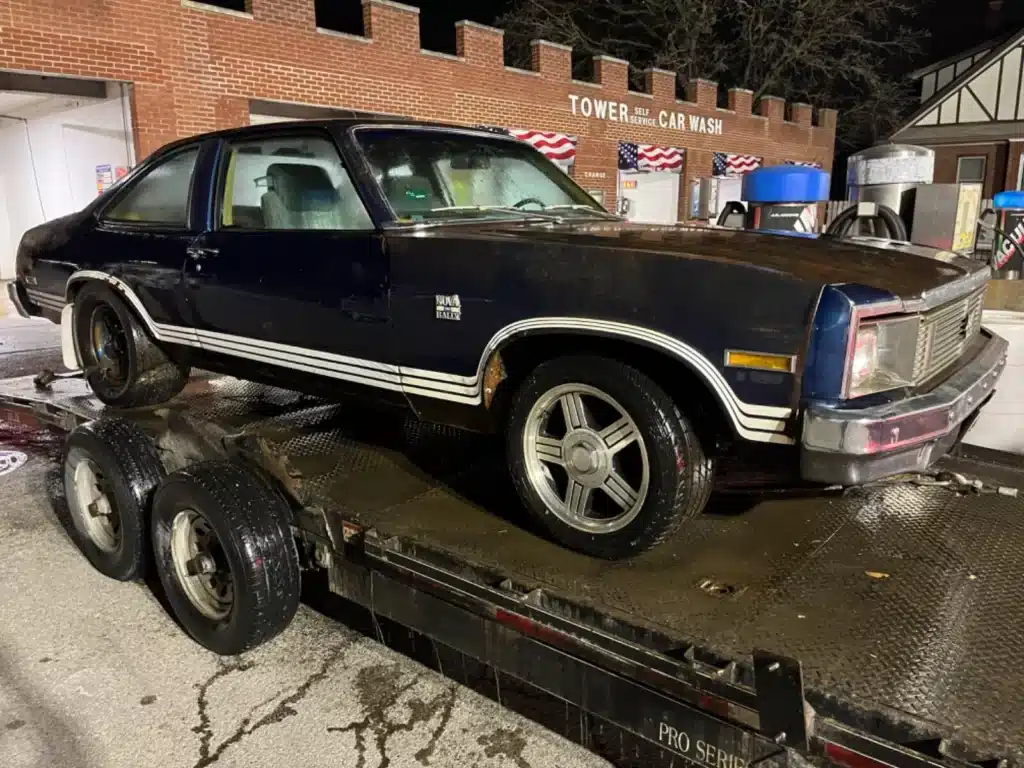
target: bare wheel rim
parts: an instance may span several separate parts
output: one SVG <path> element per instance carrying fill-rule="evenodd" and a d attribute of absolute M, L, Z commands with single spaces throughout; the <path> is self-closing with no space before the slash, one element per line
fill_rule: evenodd
<path fill-rule="evenodd" d="M 609 534 L 621 530 L 635 520 L 647 497 L 650 479 L 650 463 L 645 441 L 635 420 L 621 404 L 598 388 L 583 383 L 567 383 L 552 388 L 538 398 L 527 416 L 523 439 L 523 447 L 527 479 L 549 511 L 561 521 L 580 531 L 596 534 Z"/>
<path fill-rule="evenodd" d="M 68 500 L 71 513 L 78 529 L 83 532 L 96 547 L 104 552 L 114 552 L 121 542 L 121 522 L 106 479 L 95 462 L 79 454 L 72 454 L 69 458 L 69 467 L 72 483 L 71 493 Z"/>
<path fill-rule="evenodd" d="M 222 620 L 228 616 L 233 606 L 234 596 L 232 573 L 219 540 L 209 523 L 201 514 L 191 509 L 185 509 L 177 513 L 171 524 L 171 557 L 177 579 L 189 600 L 200 613 L 213 620 Z"/>
<path fill-rule="evenodd" d="M 128 338 L 126 331 L 113 308 L 106 304 L 100 304 L 93 311 L 90 317 L 89 328 L 91 347 L 99 375 L 108 386 L 117 389 L 124 388 L 127 383 L 129 369 Z"/>

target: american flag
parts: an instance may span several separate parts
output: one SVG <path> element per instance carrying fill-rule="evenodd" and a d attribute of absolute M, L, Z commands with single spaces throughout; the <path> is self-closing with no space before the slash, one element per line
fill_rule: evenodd
<path fill-rule="evenodd" d="M 509 133 L 519 139 L 528 143 L 551 160 L 563 163 L 572 161 L 576 155 L 576 139 L 563 133 L 547 132 L 532 130 L 510 129 Z"/>
<path fill-rule="evenodd" d="M 575 160 L 577 139 L 566 134 L 523 129 L 511 129 L 486 125 L 477 125 L 476 128 L 499 134 L 513 136 L 528 143 L 551 160 L 560 165 L 572 164 Z"/>
<path fill-rule="evenodd" d="M 618 166 L 620 170 L 639 170 L 672 171 L 681 169 L 684 161 L 684 151 L 678 148 L 620 142 L 619 147 L 619 159 Z"/>
<path fill-rule="evenodd" d="M 718 152 L 714 152 L 712 174 L 717 177 L 741 175 L 762 167 L 763 158 L 756 156 Z"/>
<path fill-rule="evenodd" d="M 811 167 L 821 169 L 822 165 L 820 162 L 814 161 L 786 160 L 784 164 L 796 166 Z"/>

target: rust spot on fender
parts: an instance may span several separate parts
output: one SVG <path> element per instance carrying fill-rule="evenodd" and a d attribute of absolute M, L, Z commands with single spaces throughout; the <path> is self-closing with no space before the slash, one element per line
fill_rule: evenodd
<path fill-rule="evenodd" d="M 489 409 L 492 403 L 498 387 L 507 377 L 507 373 L 502 359 L 500 353 L 494 352 L 490 358 L 484 372 L 483 385 L 483 400 L 485 407 Z"/>

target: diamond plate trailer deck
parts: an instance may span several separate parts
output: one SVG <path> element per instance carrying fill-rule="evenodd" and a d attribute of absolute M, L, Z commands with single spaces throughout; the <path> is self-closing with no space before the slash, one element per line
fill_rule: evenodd
<path fill-rule="evenodd" d="M 228 378 L 204 376 L 169 406 L 126 413 L 154 435 L 170 468 L 227 452 L 256 462 L 276 476 L 302 508 L 297 532 L 319 548 L 333 591 L 656 744 L 667 765 L 675 754 L 714 768 L 826 760 L 858 768 L 880 763 L 897 766 L 1024 766 L 1024 501 L 1002 496 L 962 496 L 946 488 L 892 485 L 830 495 L 755 497 L 742 507 L 719 500 L 668 544 L 631 562 L 607 563 L 568 552 L 531 532 L 503 470 L 500 448 L 492 439 L 417 423 L 401 413 L 322 401 Z M 37 420 L 65 429 L 104 414 L 82 380 L 59 380 L 44 392 L 28 377 L 0 381 L 0 416 L 13 419 L 30 412 Z M 957 461 L 1004 484 L 1024 485 L 1024 469 L 1000 461 Z"/>

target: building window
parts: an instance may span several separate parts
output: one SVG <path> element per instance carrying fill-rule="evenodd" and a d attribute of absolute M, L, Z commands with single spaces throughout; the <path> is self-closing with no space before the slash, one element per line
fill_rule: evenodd
<path fill-rule="evenodd" d="M 982 156 L 963 156 L 958 158 L 957 165 L 957 172 L 956 183 L 984 183 L 985 177 L 986 161 L 986 157 Z"/>
<path fill-rule="evenodd" d="M 936 88 L 937 75 L 934 72 L 923 77 L 921 83 L 922 90 L 921 95 L 921 102 L 922 104 L 932 97 L 934 95 Z"/>

